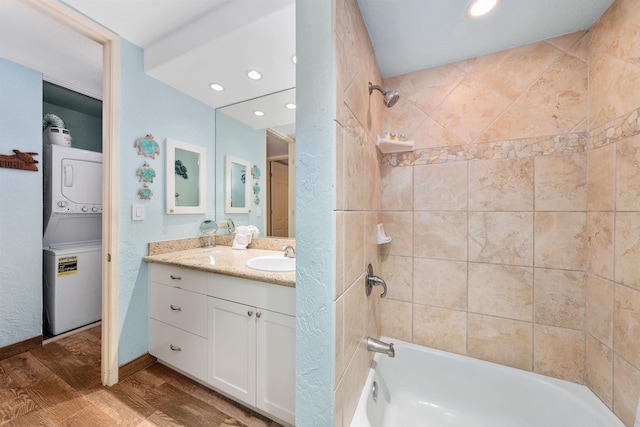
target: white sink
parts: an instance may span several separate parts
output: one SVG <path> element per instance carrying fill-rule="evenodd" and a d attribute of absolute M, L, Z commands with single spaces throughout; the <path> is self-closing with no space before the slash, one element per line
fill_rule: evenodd
<path fill-rule="evenodd" d="M 269 256 L 263 256 L 250 259 L 245 263 L 247 267 L 257 270 L 275 272 L 290 272 L 295 271 L 295 258 L 290 258 L 283 255 L 273 255 Z"/>

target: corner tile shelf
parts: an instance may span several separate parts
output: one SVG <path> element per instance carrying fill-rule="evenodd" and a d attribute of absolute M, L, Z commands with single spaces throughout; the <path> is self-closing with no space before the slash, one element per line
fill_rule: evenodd
<path fill-rule="evenodd" d="M 384 154 L 401 152 L 412 151 L 414 146 L 414 141 L 408 141 L 394 140 L 377 136 L 376 143 L 379 150 Z"/>

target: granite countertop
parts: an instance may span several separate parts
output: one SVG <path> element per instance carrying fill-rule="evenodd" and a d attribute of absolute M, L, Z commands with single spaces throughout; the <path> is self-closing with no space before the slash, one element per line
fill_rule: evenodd
<path fill-rule="evenodd" d="M 284 256 L 282 251 L 258 249 L 235 250 L 228 246 L 218 246 L 203 248 L 190 249 L 144 256 L 144 262 L 165 264 L 239 277 L 274 284 L 291 287 L 295 287 L 296 272 L 273 272 L 254 270 L 245 265 L 246 261 L 251 258 L 268 255 L 280 255 Z"/>

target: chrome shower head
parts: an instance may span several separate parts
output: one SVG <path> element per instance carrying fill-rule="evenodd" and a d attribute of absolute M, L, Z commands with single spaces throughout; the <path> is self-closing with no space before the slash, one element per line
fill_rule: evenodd
<path fill-rule="evenodd" d="M 380 91 L 383 95 L 384 104 L 388 107 L 393 107 L 399 99 L 399 95 L 397 91 L 393 89 L 389 90 L 386 90 L 380 86 L 374 85 L 369 81 L 368 87 L 370 96 L 374 89 Z"/>

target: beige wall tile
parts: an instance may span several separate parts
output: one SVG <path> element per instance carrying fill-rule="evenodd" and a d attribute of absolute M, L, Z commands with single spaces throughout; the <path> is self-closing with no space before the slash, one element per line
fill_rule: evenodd
<path fill-rule="evenodd" d="M 637 350 L 640 343 L 640 291 L 628 288 L 624 286 L 615 284 L 614 293 L 614 335 L 613 339 L 615 352 L 632 364 L 637 368 L 640 368 L 640 351 Z"/>
<path fill-rule="evenodd" d="M 550 44 L 564 51 L 568 51 L 572 47 L 585 35 L 586 31 L 579 31 L 565 35 L 556 37 L 545 40 L 545 42 Z"/>
<path fill-rule="evenodd" d="M 616 164 L 616 211 L 640 211 L 640 179 L 637 178 L 640 176 L 640 134 L 617 143 Z"/>
<path fill-rule="evenodd" d="M 587 252 L 586 269 L 590 272 L 609 279 L 613 279 L 614 255 L 614 244 L 613 240 L 614 234 L 614 212 L 587 212 Z"/>
<path fill-rule="evenodd" d="M 606 123 L 600 120 L 599 114 L 605 104 L 610 89 L 621 72 L 625 64 L 623 61 L 605 53 L 590 49 L 589 56 L 589 118 L 591 130 Z"/>
<path fill-rule="evenodd" d="M 584 365 L 585 355 L 585 332 L 576 330 L 536 324 L 534 327 L 534 372 L 582 384 L 584 383 L 584 375 L 585 369 Z"/>
<path fill-rule="evenodd" d="M 468 218 L 469 240 L 469 260 L 473 261 L 516 265 L 533 266 L 533 212 L 470 212 Z"/>
<path fill-rule="evenodd" d="M 548 68 L 526 92 L 517 100 L 517 104 L 536 115 L 542 118 L 556 129 L 555 133 L 568 132 L 587 117 L 588 111 L 588 68 L 586 62 L 565 53 Z"/>
<path fill-rule="evenodd" d="M 455 162 L 451 163 L 414 166 L 414 198 L 415 210 L 440 211 L 463 211 L 467 209 L 467 162 Z"/>
<path fill-rule="evenodd" d="M 581 39 L 568 50 L 568 53 L 575 56 L 584 61 L 588 62 L 589 56 L 589 48 L 591 39 L 591 35 L 589 32 L 585 32 Z"/>
<path fill-rule="evenodd" d="M 632 427 L 634 424 L 638 402 L 640 397 L 640 370 L 630 364 L 617 354 L 614 357 L 614 377 L 613 406 L 615 414 L 624 422 L 626 426 Z"/>
<path fill-rule="evenodd" d="M 586 211 L 587 189 L 587 169 L 586 154 L 580 153 L 571 155 L 555 156 L 540 156 L 535 158 L 535 205 L 536 211 Z"/>
<path fill-rule="evenodd" d="M 414 257 L 424 257 L 455 260 L 467 260 L 467 216 L 466 212 L 420 212 L 416 211 L 414 214 Z"/>
<path fill-rule="evenodd" d="M 606 52 L 619 58 L 626 58 L 630 50 L 637 39 L 640 30 L 637 25 L 637 21 L 640 17 L 640 14 L 637 9 L 637 3 L 633 0 L 618 0 L 607 10 L 592 28 L 592 35 L 591 49 Z"/>
<path fill-rule="evenodd" d="M 407 137 L 413 135 L 415 131 L 419 126 L 427 117 L 427 115 L 401 94 L 399 101 L 391 108 L 385 108 L 382 120 L 382 133 L 393 133 L 397 135 L 403 134 Z M 376 91 L 371 94 L 372 102 L 378 102 L 383 106 L 382 95 Z"/>
<path fill-rule="evenodd" d="M 586 213 L 576 212 L 535 212 L 535 266 L 550 268 L 563 268 L 575 270 L 584 270 L 586 254 Z"/>
<path fill-rule="evenodd" d="M 618 212 L 615 215 L 616 220 L 615 227 L 614 262 L 615 268 L 615 281 L 635 288 L 640 290 L 640 213 L 630 213 Z"/>
<path fill-rule="evenodd" d="M 468 356 L 527 370 L 532 370 L 533 323 L 469 313 L 468 318 Z"/>
<path fill-rule="evenodd" d="M 344 140 L 344 151 L 343 196 L 344 196 L 343 207 L 349 210 L 360 210 L 364 209 L 364 154 L 362 149 L 365 139 L 364 129 L 362 127 L 352 114 L 347 110 L 345 115 Z"/>
<path fill-rule="evenodd" d="M 344 350 L 344 306 L 345 296 L 337 299 L 335 303 L 335 356 L 334 385 L 337 385 L 342 377 L 346 366 Z"/>
<path fill-rule="evenodd" d="M 353 285 L 345 292 L 344 299 L 344 319 L 343 323 L 344 327 L 343 335 L 344 361 L 347 365 L 352 358 L 364 334 L 365 328 L 365 294 L 362 289 L 364 280 L 362 276 L 359 281 Z"/>
<path fill-rule="evenodd" d="M 389 255 L 384 255 L 381 261 L 381 269 L 379 275 L 386 282 L 388 291 L 387 298 L 395 300 L 411 302 L 413 297 L 413 279 L 412 275 L 414 258 L 410 257 L 405 257 Z"/>
<path fill-rule="evenodd" d="M 417 304 L 429 305 L 452 309 L 463 310 L 467 309 L 467 262 L 418 258 L 414 258 L 413 275 L 413 302 Z"/>
<path fill-rule="evenodd" d="M 588 177 L 587 208 L 591 211 L 613 211 L 615 204 L 615 171 L 614 167 L 616 146 L 612 144 L 595 150 L 590 150 L 587 155 L 588 159 Z"/>
<path fill-rule="evenodd" d="M 381 168 L 382 188 L 382 194 L 381 198 L 383 210 L 398 211 L 409 211 L 413 210 L 413 190 L 414 186 L 413 179 L 413 171 L 414 167 L 396 167 L 392 168 Z"/>
<path fill-rule="evenodd" d="M 626 63 L 620 75 L 615 82 L 609 93 L 595 123 L 602 124 L 607 123 L 632 111 L 638 107 L 638 99 L 640 96 L 640 68 L 630 63 Z"/>
<path fill-rule="evenodd" d="M 404 302 L 387 299 L 381 300 L 381 335 L 405 341 L 412 342 L 412 308 L 413 304 L 409 302 Z"/>
<path fill-rule="evenodd" d="M 468 286 L 469 312 L 491 315 L 526 321 L 532 321 L 533 303 L 533 268 L 501 265 L 469 263 Z"/>
<path fill-rule="evenodd" d="M 536 268 L 534 274 L 535 314 L 534 318 L 536 323 L 554 326 L 584 330 L 585 324 L 586 276 L 584 272 L 564 270 L 557 270 Z"/>
<path fill-rule="evenodd" d="M 392 237 L 392 242 L 382 245 L 381 250 L 384 254 L 404 256 L 413 256 L 413 212 L 381 212 L 381 220 L 384 226 L 385 232 L 388 236 Z"/>
<path fill-rule="evenodd" d="M 443 126 L 458 136 L 466 142 L 471 142 L 507 108 L 511 102 L 509 99 L 485 85 L 469 77 L 465 77 L 461 82 L 430 115 Z M 475 114 L 468 114 L 471 110 Z"/>
<path fill-rule="evenodd" d="M 516 160 L 504 159 L 473 161 L 469 163 L 469 210 L 474 211 L 533 211 L 533 158 Z"/>
<path fill-rule="evenodd" d="M 484 82 L 510 99 L 515 100 L 554 62 L 560 57 L 561 51 L 548 43 L 538 42 L 479 57 L 470 72 L 471 75 Z"/>
<path fill-rule="evenodd" d="M 413 342 L 417 344 L 455 353 L 462 354 L 466 354 L 467 316 L 466 312 L 428 306 L 414 304 L 413 313 L 413 321 L 414 327 L 413 338 Z"/>
<path fill-rule="evenodd" d="M 337 123 L 336 126 L 336 202 L 336 210 L 340 210 L 344 209 L 344 193 L 345 183 L 344 185 L 345 161 L 344 136 L 344 130 L 341 124 Z"/>
<path fill-rule="evenodd" d="M 380 269 L 379 264 L 379 254 L 380 250 L 377 241 L 377 224 L 380 223 L 379 218 L 379 212 L 374 210 L 364 212 L 365 221 L 364 222 L 364 255 L 363 270 L 370 263 L 377 271 Z"/>
<path fill-rule="evenodd" d="M 358 403 L 360 395 L 367 377 L 370 365 L 366 348 L 366 344 L 363 340 L 358 347 L 353 357 L 348 365 L 341 385 L 344 387 L 342 408 L 343 414 L 343 425 L 348 426 L 350 425 Z"/>
<path fill-rule="evenodd" d="M 410 101 L 417 107 L 425 113 L 429 113 L 435 109 L 445 98 L 461 81 L 465 74 L 459 69 L 452 65 L 445 65 L 418 71 L 403 75 L 400 83 L 397 88 L 401 95 Z"/>
<path fill-rule="evenodd" d="M 345 238 L 346 238 L 344 226 L 344 212 L 338 211 L 335 213 L 336 225 L 336 282 L 334 299 L 342 295 L 347 286 L 345 282 L 345 262 L 344 258 L 345 250 Z"/>
<path fill-rule="evenodd" d="M 343 395 L 344 393 L 344 383 L 340 382 L 334 389 L 333 395 L 334 403 L 334 427 L 344 427 L 350 424 L 343 424 L 344 403 L 345 399 Z"/>
<path fill-rule="evenodd" d="M 353 212 L 350 211 L 343 214 L 344 224 L 344 272 L 345 289 L 348 287 L 362 275 L 365 269 L 364 258 L 365 239 L 364 235 L 365 213 L 357 211 Z"/>
<path fill-rule="evenodd" d="M 413 132 L 407 135 L 408 140 L 414 140 L 414 150 L 435 147 L 457 146 L 465 144 L 467 143 L 454 134 L 429 117 L 425 117 L 425 119 L 417 126 Z"/>
<path fill-rule="evenodd" d="M 344 61 L 344 47 L 343 40 L 340 35 L 337 34 L 334 40 L 335 51 L 334 49 L 336 77 L 336 122 L 341 125 L 344 123 L 344 112 L 345 108 L 344 97 L 345 86 L 344 77 L 344 70 L 345 66 Z M 339 16 L 343 16 L 342 12 Z"/>
<path fill-rule="evenodd" d="M 516 104 L 513 104 L 505 111 L 479 136 L 474 141 L 475 143 L 507 140 L 524 138 L 533 136 L 552 135 L 559 133 L 558 128 L 551 122 L 545 120 Z"/>
<path fill-rule="evenodd" d="M 589 334 L 586 335 L 586 385 L 610 408 L 612 408 L 613 400 L 613 351 Z"/>
<path fill-rule="evenodd" d="M 586 309 L 586 330 L 597 339 L 609 348 L 613 348 L 613 283 L 600 277 L 591 274 L 587 274 Z"/>

